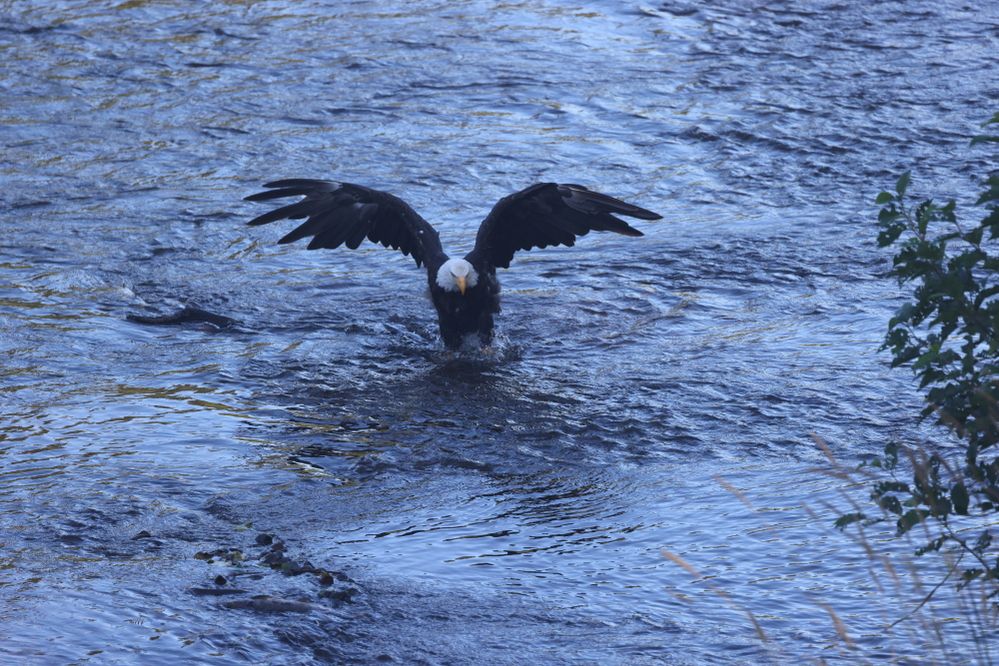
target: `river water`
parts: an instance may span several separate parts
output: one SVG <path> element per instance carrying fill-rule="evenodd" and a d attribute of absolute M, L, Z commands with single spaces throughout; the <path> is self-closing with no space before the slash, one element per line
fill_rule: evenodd
<path fill-rule="evenodd" d="M 901 293 L 885 275 L 890 258 L 873 243 L 874 195 L 911 167 L 917 193 L 968 201 L 989 164 L 987 150 L 966 145 L 999 100 L 999 5 L 956 1 L 635 3 L 629 1 L 437 2 L 43 2 L 3 0 L 0 4 L 0 651 L 8 663 L 536 663 L 770 663 L 928 658 L 940 640 L 916 620 L 887 631 L 921 596 L 913 574 L 895 591 L 850 539 L 831 528 L 842 483 L 824 475 L 813 433 L 850 466 L 877 452 L 890 437 L 910 441 L 941 435 L 912 422 L 921 400 L 906 370 L 890 371 L 878 345 Z M 250 229 L 243 223 L 263 209 L 240 200 L 278 176 L 344 179 L 395 192 L 434 223 L 452 253 L 465 251 L 492 203 L 540 179 L 581 183 L 663 213 L 639 239 L 592 233 L 575 247 L 523 253 L 500 276 L 505 292 L 493 354 L 455 356 L 442 351 L 421 271 L 385 248 L 307 252 L 303 244 L 275 245 L 290 223 Z M 148 326 L 125 318 L 174 312 L 187 304 L 234 319 L 235 325 Z M 962 618 L 942 601 L 948 653 L 960 662 L 979 658 Z M 912 547 L 893 544 L 884 532 L 875 548 L 902 558 Z M 698 578 L 662 554 L 663 548 L 698 570 Z M 770 640 L 759 640 L 745 611 L 751 611 Z"/>

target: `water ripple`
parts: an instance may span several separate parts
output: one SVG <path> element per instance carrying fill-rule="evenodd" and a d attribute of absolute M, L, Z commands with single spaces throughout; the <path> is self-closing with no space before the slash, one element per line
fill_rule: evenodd
<path fill-rule="evenodd" d="M 454 3 L 426 0 L 392 10 L 373 3 L 68 2 L 3 4 L 0 151 L 0 352 L 0 516 L 4 651 L 26 661 L 275 662 L 698 663 L 726 654 L 734 661 L 832 660 L 833 631 L 817 597 L 839 608 L 851 628 L 878 626 L 892 607 L 868 577 L 866 560 L 815 524 L 802 505 L 836 496 L 835 482 L 798 473 L 821 460 L 810 435 L 817 432 L 845 460 L 863 459 L 891 437 L 929 437 L 910 421 L 921 401 L 904 373 L 890 373 L 876 350 L 899 297 L 871 236 L 872 196 L 905 168 L 937 199 L 973 192 L 988 157 L 965 146 L 998 95 L 996 9 L 938 0 L 887 4 L 733 2 L 624 5 L 618 2 Z M 525 254 L 503 275 L 504 303 L 494 350 L 456 355 L 439 346 L 422 276 L 408 259 L 377 248 L 324 253 L 276 244 L 282 229 L 245 229 L 241 197 L 278 175 L 342 178 L 397 192 L 439 228 L 449 250 L 467 250 L 492 202 L 536 180 L 582 182 L 664 213 L 638 240 L 593 233 L 575 247 Z M 320 597 L 310 576 L 284 576 L 261 563 L 255 537 L 261 530 L 276 533 L 296 559 L 347 571 L 357 589 Z M 773 655 L 725 603 L 692 603 L 710 591 L 660 555 L 664 547 L 705 569 L 738 605 L 751 606 L 787 652 Z M 190 593 L 222 575 L 263 595 L 305 603 L 308 613 L 267 616 Z M 190 305 L 234 320 L 236 327 L 153 327 L 125 320 L 128 314 L 163 315 Z M 858 639 L 866 656 L 908 655 L 924 642 L 870 630 Z M 209 563 L 195 552 L 241 552 L 241 560 Z M 750 500 L 751 508 L 717 482 L 720 477 Z"/>

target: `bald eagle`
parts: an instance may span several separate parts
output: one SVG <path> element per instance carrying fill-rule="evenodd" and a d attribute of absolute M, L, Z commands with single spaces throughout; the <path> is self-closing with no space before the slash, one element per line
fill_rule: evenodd
<path fill-rule="evenodd" d="M 644 235 L 613 214 L 648 220 L 661 219 L 661 215 L 574 184 L 538 183 L 500 200 L 481 224 L 472 250 L 463 258 L 450 258 L 444 251 L 437 231 L 405 202 L 388 193 L 353 184 L 309 179 L 285 179 L 264 184 L 268 190 L 246 197 L 247 201 L 265 201 L 300 195 L 303 199 L 263 214 L 250 221 L 249 225 L 263 225 L 280 219 L 307 220 L 278 241 L 283 244 L 312 236 L 307 249 L 335 248 L 343 244 L 354 250 L 366 239 L 401 251 L 426 268 L 431 299 L 437 311 L 441 338 L 449 349 L 460 348 L 467 337 L 477 338 L 481 345 L 489 345 L 493 337 L 494 317 L 500 310 L 497 268 L 507 268 L 516 251 L 558 245 L 573 246 L 576 239 L 592 230 L 610 231 L 629 236 Z"/>

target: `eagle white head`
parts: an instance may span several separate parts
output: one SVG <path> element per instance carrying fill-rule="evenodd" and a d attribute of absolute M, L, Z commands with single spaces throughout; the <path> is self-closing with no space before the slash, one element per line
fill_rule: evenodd
<path fill-rule="evenodd" d="M 442 264 L 437 273 L 436 280 L 437 285 L 447 292 L 460 292 L 463 296 L 467 289 L 476 286 L 479 275 L 470 262 L 463 259 L 454 258 L 448 260 Z"/>

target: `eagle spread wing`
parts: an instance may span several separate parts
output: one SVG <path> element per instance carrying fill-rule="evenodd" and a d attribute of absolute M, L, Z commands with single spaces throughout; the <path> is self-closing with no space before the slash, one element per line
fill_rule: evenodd
<path fill-rule="evenodd" d="M 295 196 L 304 196 L 300 201 L 267 212 L 250 221 L 249 225 L 263 225 L 280 219 L 307 220 L 277 242 L 288 243 L 311 236 L 308 249 L 335 248 L 343 244 L 354 250 L 366 239 L 399 250 L 405 255 L 412 256 L 417 265 L 437 266 L 446 260 L 437 231 L 405 202 L 390 194 L 354 184 L 308 179 L 285 179 L 264 184 L 268 190 L 246 197 L 247 201 L 263 201 Z"/>
<path fill-rule="evenodd" d="M 482 223 L 477 234 L 474 248 L 465 258 L 472 263 L 484 262 L 493 266 L 507 268 L 516 251 L 558 245 L 573 246 L 577 237 L 585 235 L 591 230 L 610 231 L 630 236 L 642 236 L 640 232 L 613 214 L 648 220 L 661 219 L 661 215 L 577 185 L 549 183 L 540 183 L 501 199 Z"/>

